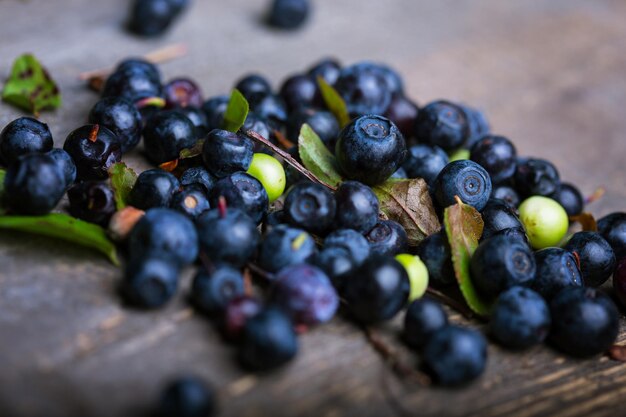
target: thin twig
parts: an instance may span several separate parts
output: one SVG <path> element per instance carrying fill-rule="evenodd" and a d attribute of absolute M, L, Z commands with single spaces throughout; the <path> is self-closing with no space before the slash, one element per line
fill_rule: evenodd
<path fill-rule="evenodd" d="M 474 312 L 465 305 L 459 302 L 453 298 L 431 287 L 427 287 L 427 292 L 430 296 L 447 305 L 458 312 L 466 318 L 471 319 L 477 317 Z"/>
<path fill-rule="evenodd" d="M 295 145 L 295 144 L 288 139 L 287 138 L 280 130 L 274 130 L 274 135 L 276 139 L 280 146 L 281 145 L 283 149 L 287 150 L 297 145 Z"/>
<path fill-rule="evenodd" d="M 247 266 L 251 272 L 269 281 L 272 281 L 274 277 L 273 274 L 270 273 L 264 270 L 255 264 L 253 263 L 248 263 Z"/>

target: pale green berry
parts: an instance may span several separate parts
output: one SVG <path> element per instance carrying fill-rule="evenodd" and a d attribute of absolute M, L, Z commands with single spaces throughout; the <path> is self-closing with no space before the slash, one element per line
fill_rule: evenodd
<path fill-rule="evenodd" d="M 428 286 L 429 278 L 428 269 L 422 260 L 417 256 L 409 254 L 399 254 L 394 257 L 406 269 L 410 283 L 410 290 L 408 302 L 412 302 L 416 299 L 421 298 L 425 293 Z"/>
<path fill-rule="evenodd" d="M 470 157 L 470 151 L 464 148 L 460 148 L 453 151 L 449 154 L 449 162 L 457 161 L 460 160 L 468 160 Z"/>
<path fill-rule="evenodd" d="M 247 173 L 259 180 L 267 192 L 270 202 L 272 202 L 279 198 L 284 192 L 286 184 L 286 178 L 284 169 L 281 163 L 275 158 L 269 155 L 262 153 L 255 153 Z"/>
<path fill-rule="evenodd" d="M 567 214 L 564 208 L 554 200 L 547 197 L 539 196 L 532 196 L 522 202 L 519 207 L 520 219 L 527 233 L 531 246 L 535 249 L 541 249 L 558 245 L 566 234 L 568 229 L 569 223 Z"/>

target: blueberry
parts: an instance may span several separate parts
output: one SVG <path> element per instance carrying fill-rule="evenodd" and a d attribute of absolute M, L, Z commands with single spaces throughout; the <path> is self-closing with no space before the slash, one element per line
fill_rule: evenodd
<path fill-rule="evenodd" d="M 66 187 L 67 188 L 74 184 L 77 174 L 77 169 L 75 164 L 72 158 L 64 149 L 54 148 L 45 154 L 52 158 L 55 162 L 64 179 Z"/>
<path fill-rule="evenodd" d="M 442 230 L 425 238 L 419 245 L 417 249 L 417 254 L 425 263 L 429 273 L 429 280 L 432 285 L 436 287 L 444 287 L 452 284 L 456 282 L 454 271 L 451 259 L 451 251 L 445 231 Z"/>
<path fill-rule="evenodd" d="M 423 362 L 426 369 L 439 384 L 450 386 L 460 385 L 472 381 L 483 373 L 486 365 L 487 351 L 487 344 L 485 338 L 476 330 L 450 325 L 435 332 L 426 344 L 423 351 Z"/>
<path fill-rule="evenodd" d="M 262 184 L 255 178 L 243 172 L 238 172 L 219 180 L 215 184 L 209 195 L 210 206 L 217 207 L 218 203 L 220 197 L 224 197 L 228 207 L 241 209 L 252 218 L 255 223 L 259 224 L 267 212 L 269 203 L 269 197 Z"/>
<path fill-rule="evenodd" d="M 208 199 L 206 192 L 203 186 L 196 184 L 185 187 L 181 190 L 176 192 L 173 196 L 170 205 L 171 208 L 184 214 L 193 219 L 195 219 L 201 214 L 211 208 Z"/>
<path fill-rule="evenodd" d="M 437 146 L 419 144 L 409 147 L 407 156 L 402 166 L 405 170 L 409 178 L 423 178 L 429 186 L 433 185 L 436 178 L 443 169 L 449 162 L 448 156 L 444 150 Z"/>
<path fill-rule="evenodd" d="M 302 182 L 294 186 L 289 192 L 284 202 L 284 207 L 285 221 L 293 226 L 301 228 L 315 234 L 325 234 L 333 223 L 336 211 L 336 204 L 334 196 L 327 188 L 319 184 Z"/>
<path fill-rule="evenodd" d="M 226 95 L 222 95 L 213 97 L 204 102 L 202 106 L 202 110 L 205 114 L 207 121 L 207 130 L 210 131 L 214 129 L 218 129 L 222 127 L 223 120 L 223 116 L 227 108 L 230 98 L 230 97 Z"/>
<path fill-rule="evenodd" d="M 136 181 L 128 196 L 129 204 L 139 209 L 144 210 L 156 207 L 168 207 L 174 195 L 181 186 L 178 180 L 173 174 L 158 168 L 144 171 L 138 176 Z"/>
<path fill-rule="evenodd" d="M 384 64 L 369 62 L 364 62 L 360 64 L 369 70 L 378 74 L 383 78 L 386 85 L 387 89 L 392 95 L 392 97 L 404 96 L 404 83 L 399 73 L 390 67 Z"/>
<path fill-rule="evenodd" d="M 195 127 L 191 121 L 183 114 L 177 111 L 162 111 L 149 118 L 143 131 L 144 137 L 144 145 L 146 154 L 151 161 L 157 165 L 177 159 L 181 150 L 192 147 L 197 140 Z"/>
<path fill-rule="evenodd" d="M 209 132 L 209 124 L 206 115 L 203 110 L 197 107 L 189 106 L 176 110 L 187 117 L 195 127 L 195 136 L 198 138 L 205 137 Z"/>
<path fill-rule="evenodd" d="M 261 226 L 262 228 L 262 233 L 266 233 L 270 231 L 274 227 L 279 225 L 285 223 L 284 218 L 284 210 L 276 210 L 274 211 L 268 212 Z"/>
<path fill-rule="evenodd" d="M 270 130 L 270 127 L 267 121 L 253 112 L 249 112 L 242 127 L 242 131 L 251 130 L 257 133 L 263 137 L 269 140 L 273 143 L 275 142 L 274 132 Z M 267 152 L 268 148 L 263 145 L 259 143 L 255 142 L 254 144 L 254 152 Z"/>
<path fill-rule="evenodd" d="M 470 158 L 473 161 L 484 167 L 491 177 L 493 183 L 500 183 L 512 177 L 515 173 L 516 169 L 517 156 L 516 148 L 510 140 L 502 136 L 492 135 L 488 135 L 475 142 L 471 149 Z"/>
<path fill-rule="evenodd" d="M 583 282 L 585 286 L 594 287 L 598 287 L 608 280 L 612 274 L 616 264 L 616 260 L 614 252 L 608 242 L 597 232 L 593 232 L 581 231 L 573 235 L 563 248 L 573 253 L 578 258 Z"/>
<path fill-rule="evenodd" d="M 202 380 L 194 376 L 186 376 L 175 379 L 169 383 L 161 395 L 158 409 L 156 413 L 156 417 L 208 417 L 215 414 L 216 404 L 217 400 L 215 392 Z"/>
<path fill-rule="evenodd" d="M 344 281 L 341 290 L 341 295 L 346 305 L 347 310 L 352 318 L 361 323 L 368 324 L 391 319 L 405 306 L 408 298 L 410 287 L 408 275 L 404 267 L 393 258 L 377 255 L 372 255 L 359 267 L 352 271 Z"/>
<path fill-rule="evenodd" d="M 67 193 L 69 201 L 69 211 L 72 216 L 105 227 L 107 226 L 111 217 L 116 211 L 115 197 L 113 191 L 107 183 L 103 181 L 86 181 L 77 184 L 70 188 Z"/>
<path fill-rule="evenodd" d="M 421 298 L 410 303 L 407 309 L 404 320 L 403 338 L 411 347 L 418 348 L 422 348 L 437 331 L 448 325 L 448 317 L 441 304 L 429 298 Z"/>
<path fill-rule="evenodd" d="M 132 7 L 130 18 L 128 25 L 129 30 L 138 35 L 149 37 L 154 37 L 164 33 L 187 5 L 188 1 L 174 0 L 135 0 Z"/>
<path fill-rule="evenodd" d="M 469 134 L 468 122 L 466 116 L 461 107 L 448 101 L 436 101 L 430 103 L 421 109 L 416 120 L 415 129 L 415 136 L 419 142 L 430 145 L 438 146 L 446 150 L 453 150 L 462 146 L 465 142 Z"/>
<path fill-rule="evenodd" d="M 11 212 L 18 214 L 35 215 L 43 215 L 49 213 L 58 203 L 65 193 L 66 183 L 53 158 L 45 154 L 32 153 L 23 156 L 9 166 L 4 179 L 4 201 Z"/>
<path fill-rule="evenodd" d="M 249 74 L 240 79 L 236 84 L 235 87 L 248 101 L 253 101 L 266 96 L 272 94 L 272 89 L 268 80 L 264 77 L 258 74 Z"/>
<path fill-rule="evenodd" d="M 286 106 L 283 100 L 280 96 L 272 94 L 259 97 L 258 96 L 250 102 L 250 109 L 261 118 L 265 119 L 269 122 L 273 129 L 278 130 L 287 122 L 288 115 Z"/>
<path fill-rule="evenodd" d="M 309 0 L 273 0 L 273 1 L 268 18 L 268 22 L 271 26 L 282 29 L 295 29 L 301 26 L 307 20 L 311 7 Z"/>
<path fill-rule="evenodd" d="M 298 341 L 291 322 L 287 314 L 277 307 L 269 307 L 247 321 L 244 328 L 240 353 L 240 359 L 246 367 L 260 371 L 274 369 L 285 364 L 296 356 L 298 348 Z"/>
<path fill-rule="evenodd" d="M 506 236 L 496 236 L 480 243 L 471 259 L 470 268 L 472 281 L 480 293 L 489 300 L 496 297 L 502 292 L 514 286 L 527 286 L 534 280 L 536 271 L 536 263 L 531 249 L 526 245 L 515 239 L 511 239 Z"/>
<path fill-rule="evenodd" d="M 259 261 L 260 267 L 269 272 L 277 272 L 286 266 L 305 262 L 308 258 L 316 252 L 315 240 L 304 230 L 281 225 L 275 227 L 265 236 L 260 248 Z"/>
<path fill-rule="evenodd" d="M 360 117 L 350 123 L 341 131 L 337 140 L 335 151 L 339 168 L 349 179 L 360 181 L 369 185 L 375 185 L 383 182 L 391 176 L 400 166 L 406 156 L 406 146 L 404 138 L 396 126 L 385 117 L 369 115 Z"/>
<path fill-rule="evenodd" d="M 308 108 L 314 106 L 318 97 L 318 89 L 316 80 L 312 76 L 301 74 L 297 74 L 287 78 L 282 85 L 280 89 L 280 95 L 284 101 L 290 113 L 301 108 Z"/>
<path fill-rule="evenodd" d="M 339 300 L 336 292 L 326 274 L 316 267 L 308 264 L 294 264 L 286 267 L 279 271 L 275 278 L 272 295 L 272 300 L 290 314 L 296 324 L 311 325 L 327 322 L 333 317 L 339 306 Z"/>
<path fill-rule="evenodd" d="M 108 178 L 108 169 L 114 164 L 121 160 L 121 145 L 116 135 L 111 131 L 105 127 L 98 125 L 86 125 L 75 130 L 70 133 L 65 141 L 63 149 L 72 157 L 77 169 L 77 178 L 81 180 L 91 180 L 104 179 Z"/>
<path fill-rule="evenodd" d="M 622 258 L 622 259 L 618 261 L 613 276 L 612 280 L 614 292 L 622 306 L 622 307 L 626 306 L 626 258 Z"/>
<path fill-rule="evenodd" d="M 602 353 L 609 349 L 616 340 L 619 329 L 619 312 L 610 298 L 595 289 L 574 287 L 564 289 L 556 295 L 549 305 L 552 317 L 552 326 L 549 340 L 560 350 L 570 355 L 578 357 L 587 357 Z"/>
<path fill-rule="evenodd" d="M 31 117 L 21 117 L 10 122 L 0 133 L 0 160 L 9 165 L 14 162 L 21 156 L 30 153 L 44 153 L 50 151 L 53 146 L 53 138 L 47 125 Z"/>
<path fill-rule="evenodd" d="M 217 180 L 203 167 L 192 167 L 185 170 L 182 174 L 179 180 L 182 186 L 197 185 L 202 186 L 207 194 L 210 192 L 214 185 Z"/>
<path fill-rule="evenodd" d="M 357 64 L 341 69 L 340 75 L 336 82 L 335 87 L 346 103 L 349 112 L 352 117 L 356 117 L 369 114 L 376 115 L 381 115 L 385 113 L 391 101 L 392 92 L 389 89 L 385 76 L 378 70 L 369 63 L 357 63 Z"/>
<path fill-rule="evenodd" d="M 536 276 L 531 287 L 547 300 L 551 299 L 561 290 L 570 286 L 582 286 L 582 276 L 575 258 L 571 253 L 559 248 L 547 248 L 535 252 L 536 267 Z"/>
<path fill-rule="evenodd" d="M 239 171 L 246 171 L 250 166 L 253 155 L 253 144 L 250 139 L 236 133 L 230 132 L 225 130 L 215 129 L 209 133 L 204 143 L 202 151 L 202 157 L 207 170 L 217 177 L 222 178 Z"/>
<path fill-rule="evenodd" d="M 402 95 L 395 95 L 391 101 L 384 115 L 386 117 L 390 119 L 399 129 L 406 138 L 412 137 L 414 128 L 418 114 L 418 107 L 414 102 Z"/>
<path fill-rule="evenodd" d="M 400 167 L 391 175 L 390 179 L 408 179 L 408 176 L 404 168 Z"/>
<path fill-rule="evenodd" d="M 309 69 L 308 74 L 312 76 L 316 81 L 319 76 L 326 81 L 330 85 L 334 85 L 338 79 L 340 75 L 341 69 L 341 65 L 336 59 L 332 58 L 326 58 L 321 60 L 315 64 Z"/>
<path fill-rule="evenodd" d="M 159 71 L 151 64 L 141 60 L 128 60 L 121 63 L 116 70 L 107 79 L 103 88 L 102 97 L 122 97 L 127 99 L 133 103 L 145 98 L 156 97 L 161 97 L 163 93 Z"/>
<path fill-rule="evenodd" d="M 579 189 L 572 184 L 561 182 L 557 190 L 551 197 L 559 203 L 566 211 L 569 216 L 575 216 L 583 212 L 584 206 L 584 199 Z"/>
<path fill-rule="evenodd" d="M 128 58 L 118 63 L 118 64 L 114 72 L 131 73 L 142 73 L 152 79 L 156 81 L 160 84 L 161 80 L 161 75 L 159 69 L 155 64 L 150 62 L 143 58 Z"/>
<path fill-rule="evenodd" d="M 530 158 L 518 160 L 514 179 L 517 191 L 524 197 L 535 195 L 545 196 L 549 196 L 555 193 L 558 189 L 560 181 L 558 172 L 555 166 L 548 161 L 541 159 Z"/>
<path fill-rule="evenodd" d="M 161 307 L 171 299 L 177 290 L 179 269 L 177 261 L 162 253 L 156 254 L 146 254 L 139 257 L 131 258 L 126 267 L 124 278 L 122 285 L 122 292 L 127 302 L 134 306 L 149 309 Z"/>
<path fill-rule="evenodd" d="M 369 243 L 363 235 L 352 229 L 337 229 L 327 235 L 324 241 L 324 249 L 337 248 L 342 248 L 348 252 L 356 265 L 362 264 L 368 257 L 371 251 Z"/>
<path fill-rule="evenodd" d="M 131 252 L 131 259 L 145 257 L 148 253 L 167 254 L 181 265 L 192 263 L 198 256 L 198 234 L 192 222 L 182 214 L 172 210 L 163 208 L 153 208 L 146 211 L 145 215 L 140 219 L 130 232 L 128 246 Z"/>
<path fill-rule="evenodd" d="M 530 246 L 529 240 L 525 230 L 523 227 L 515 227 L 503 229 L 493 233 L 491 237 L 502 235 L 506 236 L 512 239 L 518 240 L 519 242 L 524 244 Z"/>
<path fill-rule="evenodd" d="M 140 113 L 132 102 L 123 97 L 105 97 L 96 103 L 89 113 L 89 123 L 101 125 L 111 130 L 117 137 L 120 142 L 122 154 L 136 147 L 141 138 L 142 130 L 142 118 Z"/>
<path fill-rule="evenodd" d="M 460 106 L 466 117 L 468 125 L 468 137 L 465 144 L 466 148 L 471 148 L 474 143 L 490 132 L 490 126 L 483 112 L 479 110 L 466 105 L 460 105 Z"/>
<path fill-rule="evenodd" d="M 326 145 L 330 149 L 334 151 L 336 140 L 339 134 L 340 127 L 334 115 L 327 111 L 319 111 L 311 109 L 302 109 L 290 114 L 287 127 L 287 137 L 296 142 L 303 124 L 307 123 Z"/>
<path fill-rule="evenodd" d="M 340 246 L 329 246 L 324 248 L 324 249 L 308 258 L 307 262 L 317 267 L 326 273 L 326 274 L 337 289 L 341 288 L 343 281 L 353 268 L 355 268 L 358 264 L 350 253 L 348 249 Z"/>
<path fill-rule="evenodd" d="M 614 212 L 598 220 L 597 224 L 598 226 L 598 231 L 607 241 L 611 246 L 618 260 L 619 259 L 626 257 L 626 213 L 620 212 Z"/>
<path fill-rule="evenodd" d="M 510 186 L 506 185 L 498 185 L 493 188 L 491 196 L 493 198 L 503 200 L 510 208 L 515 209 L 519 206 L 521 200 L 518 194 L 514 188 Z"/>
<path fill-rule="evenodd" d="M 169 108 L 186 107 L 190 106 L 195 107 L 201 107 L 203 104 L 202 94 L 197 84 L 192 80 L 188 78 L 176 78 L 171 80 L 163 86 L 164 92 L 164 97 L 166 101 L 166 107 Z"/>
<path fill-rule="evenodd" d="M 353 229 L 361 233 L 366 233 L 377 223 L 378 219 L 379 202 L 373 191 L 367 186 L 355 181 L 344 181 L 339 187 L 335 194 L 337 203 L 336 228 L 344 228 Z"/>
<path fill-rule="evenodd" d="M 440 172 L 433 185 L 435 198 L 440 207 L 443 208 L 456 204 L 455 196 L 458 196 L 464 203 L 472 206 L 480 211 L 485 207 L 489 199 L 492 188 L 491 179 L 485 169 L 473 161 L 465 160 L 458 160 L 450 163 Z"/>
<path fill-rule="evenodd" d="M 240 341 L 246 322 L 261 311 L 262 305 L 260 301 L 256 298 L 248 296 L 240 296 L 229 301 L 224 310 L 223 315 L 222 329 L 224 334 L 229 340 Z"/>
<path fill-rule="evenodd" d="M 243 266 L 254 256 L 260 241 L 260 236 L 255 224 L 243 211 L 230 207 L 225 212 L 215 209 L 203 213 L 197 220 L 197 225 L 202 251 L 214 262 L 225 262 L 238 267 Z"/>
<path fill-rule="evenodd" d="M 201 270 L 194 277 L 191 290 L 191 298 L 195 306 L 201 311 L 207 314 L 221 313 L 226 307 L 231 300 L 244 294 L 244 284 L 241 272 L 228 265 L 219 265 L 208 273 Z"/>
<path fill-rule="evenodd" d="M 408 238 L 405 230 L 399 223 L 389 220 L 380 220 L 365 236 L 369 243 L 370 247 L 372 253 L 383 255 L 393 256 L 397 254 L 406 252 L 408 248 Z"/>
<path fill-rule="evenodd" d="M 505 201 L 495 198 L 490 198 L 481 213 L 484 224 L 482 239 L 487 239 L 506 229 L 517 228 L 523 228 L 522 224 L 517 215 L 514 209 L 509 206 Z"/>
<path fill-rule="evenodd" d="M 525 349 L 544 341 L 549 332 L 551 321 L 548 305 L 540 295 L 531 289 L 515 286 L 500 294 L 493 307 L 490 322 L 490 331 L 493 336 L 501 345 L 513 349 Z"/>

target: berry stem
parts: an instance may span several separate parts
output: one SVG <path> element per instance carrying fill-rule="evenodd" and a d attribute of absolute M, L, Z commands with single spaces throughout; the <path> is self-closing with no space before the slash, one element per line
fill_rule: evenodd
<path fill-rule="evenodd" d="M 431 297 L 443 303 L 458 312 L 466 318 L 471 319 L 477 317 L 467 306 L 459 302 L 453 298 L 439 291 L 432 288 L 433 287 L 427 287 L 427 292 Z"/>
<path fill-rule="evenodd" d="M 287 138 L 282 132 L 278 130 L 274 130 L 274 134 L 279 144 L 282 148 L 286 150 L 296 145 L 288 139 Z"/>
<path fill-rule="evenodd" d="M 219 214 L 222 219 L 226 217 L 227 211 L 227 202 L 224 196 L 220 196 L 218 199 L 218 210 Z"/>
<path fill-rule="evenodd" d="M 270 141 L 259 134 L 251 130 L 244 130 L 243 133 L 248 137 L 264 145 L 280 156 L 290 165 L 299 172 L 310 180 L 326 187 L 335 192 L 337 188 L 329 184 L 316 177 L 316 176 L 303 166 L 286 152 L 279 147 L 270 142 Z"/>
<path fill-rule="evenodd" d="M 94 124 L 92 128 L 89 135 L 88 140 L 93 143 L 97 141 L 97 137 L 99 132 L 99 126 L 98 124 Z"/>

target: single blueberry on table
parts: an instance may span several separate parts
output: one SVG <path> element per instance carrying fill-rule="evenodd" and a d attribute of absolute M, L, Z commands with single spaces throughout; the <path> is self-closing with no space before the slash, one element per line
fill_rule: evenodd
<path fill-rule="evenodd" d="M 164 96 L 167 108 L 184 108 L 189 106 L 196 107 L 201 107 L 203 103 L 202 93 L 198 85 L 192 80 L 188 78 L 176 78 L 171 80 L 163 86 L 164 92 Z"/>
<path fill-rule="evenodd" d="M 156 168 L 144 171 L 138 176 L 136 181 L 128 196 L 129 204 L 138 209 L 145 210 L 156 207 L 168 207 L 170 204 L 174 195 L 180 189 L 180 184 L 177 178 L 172 174 L 164 170 Z"/>
<path fill-rule="evenodd" d="M 514 228 L 523 228 L 522 224 L 517 215 L 515 209 L 508 205 L 505 201 L 491 197 L 488 201 L 481 213 L 484 224 L 483 230 L 482 239 L 487 239 L 504 230 Z"/>
<path fill-rule="evenodd" d="M 370 114 L 373 115 L 381 115 L 385 113 L 391 101 L 392 94 L 387 83 L 387 80 L 380 70 L 368 62 L 362 62 L 341 69 L 339 77 L 334 86 L 337 91 L 342 97 L 346 104 L 351 117 L 357 117 Z"/>
<path fill-rule="evenodd" d="M 52 158 L 55 162 L 65 181 L 66 188 L 71 187 L 74 183 L 76 179 L 77 173 L 77 169 L 75 164 L 73 160 L 69 154 L 65 150 L 57 148 L 54 148 L 45 154 Z"/>
<path fill-rule="evenodd" d="M 526 197 L 536 195 L 545 196 L 549 196 L 555 193 L 558 189 L 560 182 L 559 174 L 555 166 L 550 162 L 542 159 L 530 158 L 523 159 L 518 158 L 514 180 L 516 189 L 521 196 Z"/>
<path fill-rule="evenodd" d="M 466 115 L 461 107 L 453 103 L 441 100 L 430 103 L 421 109 L 417 117 L 414 130 L 415 136 L 420 143 L 440 147 L 447 151 L 451 151 L 460 147 L 465 143 L 468 137 L 469 133 L 468 121 Z"/>
<path fill-rule="evenodd" d="M 397 222 L 390 220 L 380 220 L 365 236 L 370 246 L 371 253 L 383 255 L 393 256 L 397 254 L 406 252 L 408 248 L 408 238 L 405 229 Z"/>
<path fill-rule="evenodd" d="M 564 247 L 564 249 L 574 254 L 578 259 L 583 282 L 585 286 L 594 287 L 598 287 L 607 281 L 612 274 L 616 264 L 616 260 L 614 252 L 608 242 L 597 232 L 581 231 L 573 235 Z"/>
<path fill-rule="evenodd" d="M 103 126 L 95 124 L 93 125 L 85 125 L 73 131 L 67 136 L 63 149 L 72 157 L 77 169 L 77 179 L 82 180 L 95 180 L 108 178 L 108 170 L 111 166 L 120 161 L 122 155 L 120 142 L 116 135 L 110 130 Z"/>
<path fill-rule="evenodd" d="M 446 313 L 440 303 L 429 298 L 421 298 L 410 303 L 405 314 L 404 322 L 403 337 L 409 346 L 420 349 L 427 343 L 434 333 L 448 325 L 448 318 Z"/>
<path fill-rule="evenodd" d="M 619 259 L 626 257 L 626 213 L 622 212 L 614 212 L 598 220 L 597 224 L 598 226 L 598 231 L 607 241 L 611 246 L 618 260 Z"/>
<path fill-rule="evenodd" d="M 342 228 L 353 229 L 361 233 L 367 233 L 378 221 L 379 204 L 378 199 L 370 187 L 355 181 L 344 181 L 339 187 L 335 194 L 337 205 L 335 224 L 336 228 Z"/>
<path fill-rule="evenodd" d="M 440 231 L 432 234 L 424 239 L 418 246 L 416 253 L 423 261 L 428 269 L 429 277 L 429 282 L 434 286 L 439 288 L 448 286 L 456 282 L 455 275 L 451 258 L 451 252 L 445 230 Z"/>
<path fill-rule="evenodd" d="M 174 110 L 162 111 L 149 118 L 146 123 L 143 133 L 144 137 L 144 146 L 146 154 L 151 161 L 158 165 L 178 158 L 181 150 L 192 147 L 198 138 L 196 136 L 196 129 L 192 122 L 183 114 Z"/>
<path fill-rule="evenodd" d="M 217 207 L 220 197 L 224 197 L 229 208 L 236 208 L 240 209 L 250 216 L 255 223 L 259 224 L 263 219 L 268 210 L 269 204 L 269 196 L 261 183 L 255 178 L 250 175 L 243 172 L 237 172 L 217 181 L 209 194 L 209 200 L 212 207 Z"/>
<path fill-rule="evenodd" d="M 142 117 L 133 102 L 123 97 L 106 97 L 98 101 L 91 110 L 89 116 L 89 123 L 103 126 L 111 130 L 117 137 L 120 142 L 122 154 L 136 147 L 141 138 L 142 132 Z"/>
<path fill-rule="evenodd" d="M 484 208 L 488 201 L 491 193 L 492 187 L 491 179 L 485 169 L 473 161 L 465 160 L 458 160 L 450 163 L 444 167 L 435 180 L 433 188 L 436 201 L 442 209 L 455 204 L 457 195 L 463 203 L 473 206 L 476 210 L 480 211 Z"/>
<path fill-rule="evenodd" d="M 487 135 L 482 138 L 472 145 L 470 152 L 470 159 L 483 167 L 489 174 L 494 183 L 500 183 L 512 177 L 515 173 L 516 169 L 517 155 L 516 148 L 510 140 L 502 136 L 492 135 Z"/>
<path fill-rule="evenodd" d="M 305 262 L 308 258 L 316 252 L 315 240 L 304 230 L 281 225 L 275 227 L 265 236 L 261 245 L 259 256 L 259 266 L 265 270 L 272 273 L 277 272 L 286 266 Z"/>
<path fill-rule="evenodd" d="M 215 414 L 217 398 L 216 394 L 211 387 L 198 377 L 192 376 L 186 376 L 177 378 L 169 383 L 161 395 L 158 408 L 155 417 L 209 417 Z"/>
<path fill-rule="evenodd" d="M 444 150 L 437 146 L 420 144 L 411 146 L 408 150 L 407 156 L 402 165 L 407 174 L 408 178 L 423 178 L 429 186 L 433 185 L 436 178 L 443 169 L 449 162 L 448 156 Z"/>
<path fill-rule="evenodd" d="M 371 250 L 369 243 L 365 237 L 360 233 L 352 229 L 336 229 L 325 237 L 324 242 L 324 249 L 339 248 L 346 250 L 357 265 L 361 264 L 369 257 Z"/>
<path fill-rule="evenodd" d="M 191 290 L 191 298 L 194 306 L 204 313 L 209 314 L 221 313 L 226 307 L 231 300 L 244 294 L 244 284 L 243 277 L 240 271 L 225 264 L 215 266 L 212 271 L 208 272 L 201 270 L 194 277 Z"/>
<path fill-rule="evenodd" d="M 336 203 L 334 195 L 325 187 L 319 184 L 308 182 L 302 182 L 293 186 L 285 199 L 283 208 L 285 221 L 295 227 L 301 228 L 315 234 L 325 234 L 332 225 L 335 217 L 336 209 Z"/>
<path fill-rule="evenodd" d="M 170 203 L 170 208 L 178 211 L 186 215 L 192 219 L 196 219 L 201 214 L 211 208 L 208 199 L 207 194 L 204 187 L 198 184 L 194 184 L 183 188 L 174 194 Z"/>
<path fill-rule="evenodd" d="M 287 29 L 291 30 L 300 27 L 307 19 L 311 8 L 309 0 L 274 0 L 268 17 L 268 22 L 271 26 L 282 29 Z"/>
<path fill-rule="evenodd" d="M 565 288 L 571 286 L 583 286 L 582 276 L 575 257 L 569 252 L 560 248 L 547 248 L 535 252 L 536 268 L 536 275 L 531 288 L 537 292 L 545 299 L 549 301 L 560 291 Z"/>
<path fill-rule="evenodd" d="M 130 18 L 128 24 L 128 29 L 135 34 L 147 37 L 154 37 L 163 34 L 170 26 L 186 6 L 189 1 L 173 0 L 135 0 L 132 7 Z"/>
<path fill-rule="evenodd" d="M 82 220 L 100 225 L 106 228 L 111 217 L 116 211 L 116 205 L 114 193 L 110 186 L 104 181 L 85 181 L 75 185 L 67 191 L 69 202 L 69 211 L 71 215 Z"/>
<path fill-rule="evenodd" d="M 178 286 L 179 265 L 177 260 L 171 258 L 162 252 L 144 254 L 144 255 L 136 257 L 132 257 L 126 267 L 123 281 L 121 287 L 122 294 L 127 302 L 136 307 L 151 309 L 160 307 L 167 303 L 174 295 Z"/>
<path fill-rule="evenodd" d="M 253 144 L 250 139 L 236 133 L 230 132 L 225 130 L 215 129 L 209 133 L 204 143 L 202 151 L 202 157 L 205 165 L 208 171 L 218 178 L 222 178 L 239 171 L 247 171 L 252 160 L 253 154 Z"/>
<path fill-rule="evenodd" d="M 47 124 L 30 117 L 22 117 L 14 120 L 4 127 L 0 134 L 0 160 L 9 165 L 14 162 L 21 156 L 31 153 L 44 153 L 50 151 L 53 146 L 53 139 Z"/>
<path fill-rule="evenodd" d="M 559 203 L 565 210 L 569 216 L 574 216 L 582 213 L 584 206 L 584 199 L 579 189 L 574 185 L 569 183 L 561 182 L 557 190 L 551 197 Z"/>

